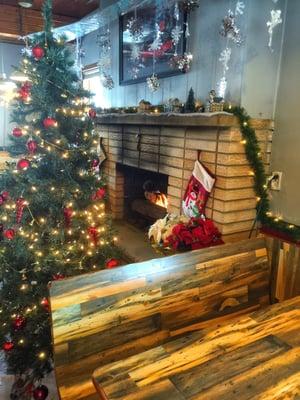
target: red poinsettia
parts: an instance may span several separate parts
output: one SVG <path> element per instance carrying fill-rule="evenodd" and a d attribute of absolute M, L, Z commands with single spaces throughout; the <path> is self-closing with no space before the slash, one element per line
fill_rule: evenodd
<path fill-rule="evenodd" d="M 187 224 L 181 223 L 174 226 L 172 233 L 166 240 L 164 244 L 166 246 L 170 246 L 174 250 L 184 249 L 186 250 L 191 249 L 193 250 L 211 246 L 224 243 L 221 239 L 221 235 L 217 228 L 211 220 L 202 218 L 192 218 Z"/>

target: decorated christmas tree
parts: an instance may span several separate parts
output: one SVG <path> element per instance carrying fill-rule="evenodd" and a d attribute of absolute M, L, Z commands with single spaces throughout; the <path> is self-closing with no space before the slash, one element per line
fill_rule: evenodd
<path fill-rule="evenodd" d="M 116 265 L 120 255 L 114 243 L 116 239 L 105 213 L 106 192 L 97 151 L 99 138 L 94 129 L 95 112 L 90 105 L 90 94 L 82 89 L 70 50 L 63 37 L 55 37 L 52 32 L 52 0 L 46 0 L 43 9 L 45 31 L 30 38 L 19 70 L 27 76 L 27 81 L 20 83 L 12 117 L 15 126 L 12 132 L 12 150 L 17 162 L 10 163 L 0 176 L 0 334 L 1 346 L 5 353 L 9 371 L 18 377 L 17 388 L 24 388 L 24 394 L 11 398 L 45 398 L 47 388 L 38 386 L 40 381 L 52 368 L 52 357 L 48 286 L 52 281 L 78 274 Z"/>
<path fill-rule="evenodd" d="M 190 89 L 187 100 L 185 104 L 185 112 L 188 113 L 192 113 L 196 111 L 196 107 L 195 102 L 194 92 L 192 88 L 190 88 Z"/>

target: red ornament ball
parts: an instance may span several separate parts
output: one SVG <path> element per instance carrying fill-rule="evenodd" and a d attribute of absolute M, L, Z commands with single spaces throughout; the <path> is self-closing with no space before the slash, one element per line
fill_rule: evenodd
<path fill-rule="evenodd" d="M 32 54 L 35 59 L 39 60 L 44 57 L 45 53 L 44 49 L 40 46 L 38 45 L 32 48 Z"/>
<path fill-rule="evenodd" d="M 9 341 L 8 341 L 4 343 L 2 347 L 3 350 L 7 352 L 11 351 L 11 349 L 12 351 L 14 347 L 14 343 Z"/>
<path fill-rule="evenodd" d="M 106 268 L 111 269 L 116 267 L 120 265 L 120 264 L 119 260 L 112 258 L 108 260 L 107 259 L 105 266 L 106 264 Z"/>
<path fill-rule="evenodd" d="M 47 298 L 43 298 L 41 301 L 41 305 L 45 308 L 46 311 L 50 311 L 50 304 L 48 299 Z"/>
<path fill-rule="evenodd" d="M 8 199 L 9 197 L 9 193 L 6 191 L 5 191 L 1 193 L 0 196 L 0 205 L 4 204 Z"/>
<path fill-rule="evenodd" d="M 4 191 L 3 193 L 2 191 L 2 195 L 5 201 L 6 200 L 9 198 L 9 192 L 8 191 Z"/>
<path fill-rule="evenodd" d="M 17 331 L 21 330 L 22 329 L 26 326 L 26 319 L 22 316 L 18 315 L 13 321 L 13 328 Z"/>
<path fill-rule="evenodd" d="M 65 279 L 65 275 L 61 273 L 56 273 L 58 274 L 54 274 L 52 277 L 52 280 L 55 281 L 57 281 Z"/>
<path fill-rule="evenodd" d="M 92 167 L 94 168 L 98 167 L 99 163 L 100 163 L 99 159 L 96 159 L 92 160 Z"/>
<path fill-rule="evenodd" d="M 94 109 L 90 109 L 88 113 L 90 118 L 95 118 L 97 114 L 96 115 L 96 110 Z"/>
<path fill-rule="evenodd" d="M 36 141 L 32 139 L 29 139 L 27 142 L 27 148 L 30 154 L 32 155 L 36 153 L 38 146 Z"/>
<path fill-rule="evenodd" d="M 45 400 L 48 396 L 49 392 L 48 388 L 44 385 L 41 385 L 36 388 L 35 388 L 33 392 L 33 396 L 34 400 Z"/>
<path fill-rule="evenodd" d="M 13 240 L 15 236 L 15 230 L 13 229 L 6 229 L 8 230 L 4 230 L 3 234 L 5 238 L 9 240 Z"/>
<path fill-rule="evenodd" d="M 102 200 L 104 197 L 106 193 L 106 190 L 103 188 L 99 188 L 92 196 L 92 200 Z"/>
<path fill-rule="evenodd" d="M 25 170 L 31 166 L 29 165 L 31 165 L 29 160 L 25 159 L 20 159 L 17 164 L 17 169 L 20 170 Z"/>
<path fill-rule="evenodd" d="M 54 118 L 48 117 L 43 120 L 43 124 L 45 128 L 51 128 L 56 126 L 57 125 L 57 121 Z"/>
<path fill-rule="evenodd" d="M 23 133 L 22 129 L 21 129 L 17 127 L 13 129 L 12 134 L 14 137 L 18 137 L 17 138 L 22 136 L 23 134 Z"/>

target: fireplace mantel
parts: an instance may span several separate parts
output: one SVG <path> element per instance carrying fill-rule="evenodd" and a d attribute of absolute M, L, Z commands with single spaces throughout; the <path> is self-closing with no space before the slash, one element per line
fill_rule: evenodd
<path fill-rule="evenodd" d="M 97 117 L 97 128 L 108 157 L 105 167 L 108 178 L 108 189 L 113 215 L 118 219 L 122 219 L 124 214 L 124 176 L 119 166 L 120 164 L 168 175 L 168 211 L 173 213 L 180 214 L 182 201 L 189 178 L 192 173 L 195 161 L 200 153 L 200 160 L 216 177 L 216 184 L 207 204 L 207 216 L 213 219 L 217 224 L 225 240 L 238 239 L 248 236 L 256 214 L 255 210 L 257 202 L 254 190 L 253 173 L 247 160 L 239 124 L 237 118 L 230 114 L 224 112 L 220 113 L 168 114 L 104 114 Z M 255 130 L 261 150 L 261 155 L 267 171 L 269 167 L 273 130 L 273 124 L 272 120 L 253 119 L 249 122 Z"/>
<path fill-rule="evenodd" d="M 161 126 L 192 127 L 196 126 L 199 127 L 213 127 L 226 128 L 234 126 L 238 126 L 238 121 L 232 114 L 224 112 L 220 112 L 216 113 L 193 113 L 189 114 L 171 113 L 163 113 L 159 114 L 157 113 L 113 114 L 104 114 L 97 117 L 97 124 L 120 125 L 140 125 Z"/>

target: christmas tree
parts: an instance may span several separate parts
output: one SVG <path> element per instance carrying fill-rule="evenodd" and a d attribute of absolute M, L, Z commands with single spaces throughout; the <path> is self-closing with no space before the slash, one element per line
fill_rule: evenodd
<path fill-rule="evenodd" d="M 196 107 L 195 102 L 194 92 L 192 88 L 190 88 L 190 89 L 187 100 L 185 104 L 185 112 L 190 113 L 192 113 L 196 111 Z"/>
<path fill-rule="evenodd" d="M 42 387 L 37 387 L 38 383 L 52 368 L 52 355 L 48 288 L 49 282 L 78 274 L 116 265 L 120 254 L 114 243 L 116 239 L 110 223 L 105 214 L 105 186 L 99 165 L 97 150 L 99 138 L 94 130 L 95 111 L 90 107 L 90 94 L 82 89 L 70 50 L 63 37 L 55 37 L 52 32 L 52 0 L 45 0 L 43 10 L 46 31 L 29 39 L 19 71 L 26 74 L 27 81 L 19 84 L 12 118 L 15 125 L 12 134 L 12 150 L 18 161 L 9 164 L 7 168 L 0 176 L 0 304 L 0 343 L 6 355 L 9 371 L 19 377 L 19 388 L 23 385 L 28 396 L 38 396 L 37 391 L 47 391 Z"/>

